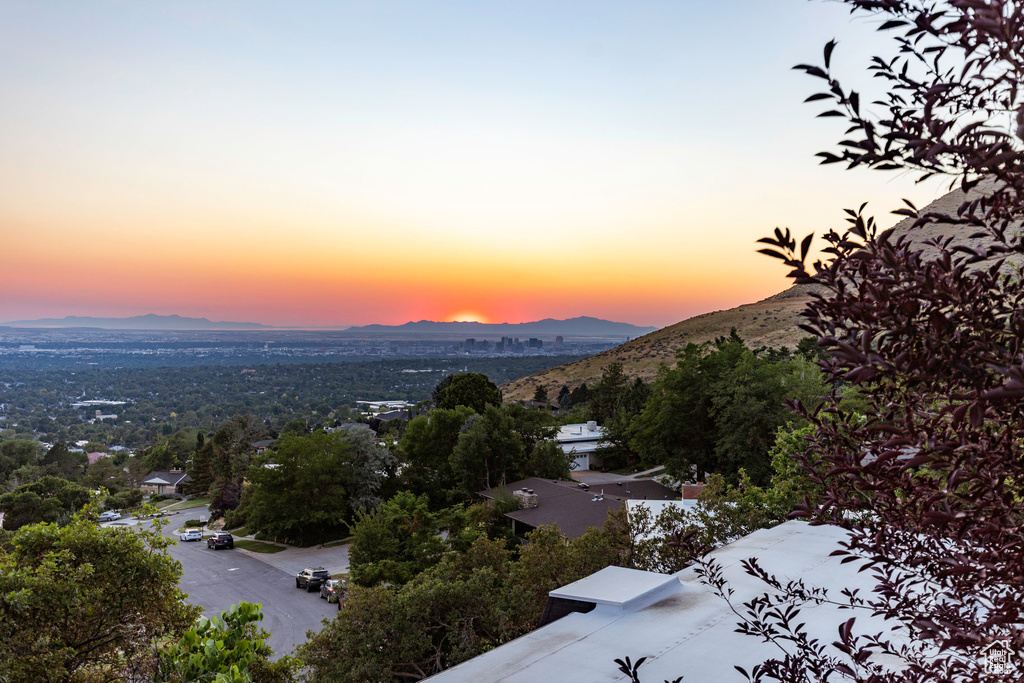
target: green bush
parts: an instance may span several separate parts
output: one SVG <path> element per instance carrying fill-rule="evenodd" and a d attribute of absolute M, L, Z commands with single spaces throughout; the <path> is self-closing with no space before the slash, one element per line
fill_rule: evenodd
<path fill-rule="evenodd" d="M 128 509 L 137 507 L 142 504 L 143 498 L 143 492 L 139 489 L 126 489 L 115 494 L 107 496 L 104 502 L 106 509 Z"/>
<path fill-rule="evenodd" d="M 239 506 L 241 507 L 226 511 L 223 517 L 225 524 L 224 528 L 229 529 L 245 526 L 247 523 L 246 515 L 244 506 Z"/>

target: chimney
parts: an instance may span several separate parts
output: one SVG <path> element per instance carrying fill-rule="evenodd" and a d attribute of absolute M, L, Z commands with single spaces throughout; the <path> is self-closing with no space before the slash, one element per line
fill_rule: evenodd
<path fill-rule="evenodd" d="M 681 489 L 682 500 L 693 500 L 697 499 L 703 489 L 704 485 L 703 483 L 692 483 L 694 484 L 683 483 Z"/>
<path fill-rule="evenodd" d="M 527 508 L 534 508 L 538 506 L 538 496 L 532 489 L 525 488 L 525 487 L 519 490 L 513 491 L 512 495 L 516 499 L 519 504 L 520 509 Z"/>

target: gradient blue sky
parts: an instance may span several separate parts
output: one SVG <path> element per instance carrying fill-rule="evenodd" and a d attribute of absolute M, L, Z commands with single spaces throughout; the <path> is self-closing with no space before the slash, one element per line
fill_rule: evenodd
<path fill-rule="evenodd" d="M 754 240 L 781 224 L 801 233 L 841 226 L 843 208 L 868 200 L 883 220 L 903 195 L 923 204 L 940 193 L 939 185 L 915 186 L 909 177 L 817 166 L 813 155 L 839 138 L 841 124 L 814 118 L 819 108 L 801 103 L 816 83 L 789 68 L 795 63 L 819 60 L 823 43 L 836 36 L 839 72 L 863 83 L 868 55 L 884 44 L 867 21 L 852 21 L 842 5 L 798 0 L 695 2 L 416 2 L 264 3 L 0 2 L 0 235 L 5 245 L 0 320 L 69 315 L 131 315 L 154 312 L 293 325 L 400 323 L 410 319 L 476 318 L 494 322 L 588 315 L 656 325 L 762 298 L 786 287 L 779 265 L 754 253 Z"/>

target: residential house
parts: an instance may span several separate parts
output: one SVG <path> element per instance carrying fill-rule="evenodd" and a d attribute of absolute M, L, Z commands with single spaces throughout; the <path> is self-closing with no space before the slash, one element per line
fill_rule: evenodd
<path fill-rule="evenodd" d="M 163 495 L 174 497 L 180 497 L 182 485 L 190 480 L 189 475 L 179 470 L 172 470 L 167 472 L 159 471 L 150 472 L 146 477 L 142 479 L 139 486 L 143 493 L 148 495 L 152 494 Z"/>
<path fill-rule="evenodd" d="M 570 466 L 573 471 L 582 471 L 601 466 L 602 461 L 594 454 L 604 436 L 604 429 L 593 420 L 586 423 L 571 424 L 562 426 L 555 437 L 565 454 L 574 458 Z"/>
<path fill-rule="evenodd" d="M 269 439 L 265 440 L 261 440 L 253 442 L 252 445 L 257 455 L 263 454 L 276 441 L 273 439 Z"/>
<path fill-rule="evenodd" d="M 576 538 L 584 534 L 588 529 L 601 527 L 611 512 L 622 508 L 626 500 L 675 500 L 678 496 L 676 491 L 649 480 L 627 480 L 590 486 L 586 484 L 533 477 L 502 486 L 479 492 L 482 497 L 492 500 L 500 496 L 511 495 L 520 500 L 520 508 L 504 515 L 511 520 L 514 533 L 521 535 L 543 525 L 556 524 L 561 532 L 568 537 Z"/>

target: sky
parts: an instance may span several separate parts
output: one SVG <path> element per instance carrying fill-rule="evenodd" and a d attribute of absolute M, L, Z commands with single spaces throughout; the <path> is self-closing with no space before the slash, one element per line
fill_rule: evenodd
<path fill-rule="evenodd" d="M 843 209 L 866 201 L 885 226 L 902 196 L 924 205 L 943 191 L 939 184 L 915 185 L 911 176 L 818 166 L 813 156 L 841 138 L 843 126 L 802 101 L 817 84 L 791 66 L 819 61 L 824 42 L 839 39 L 832 63 L 840 75 L 870 87 L 864 73 L 869 55 L 886 48 L 869 19 L 854 20 L 840 4 L 802 0 L 536 1 L 195 2 L 0 2 L 0 321 L 81 315 L 117 317 L 155 313 L 291 326 L 339 326 L 427 319 L 514 322 L 585 315 L 661 327 L 697 314 L 759 300 L 788 286 L 778 261 L 756 254 L 756 240 L 782 225 L 801 235 L 843 227 Z"/>

